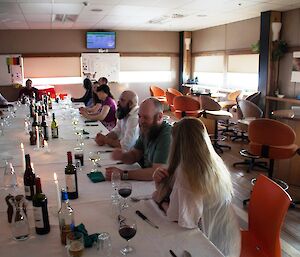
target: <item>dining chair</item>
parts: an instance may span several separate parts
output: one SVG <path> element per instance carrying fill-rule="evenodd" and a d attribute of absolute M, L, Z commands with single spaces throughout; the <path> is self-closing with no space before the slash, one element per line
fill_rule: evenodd
<path fill-rule="evenodd" d="M 155 85 L 151 85 L 149 89 L 150 91 L 150 95 L 155 98 L 159 100 L 162 104 L 166 104 L 167 102 L 165 91 L 161 88 Z"/>
<path fill-rule="evenodd" d="M 281 250 L 280 233 L 283 222 L 288 209 L 291 202 L 291 198 L 288 193 L 284 190 L 275 182 L 265 176 L 260 174 L 258 177 L 253 189 L 250 200 L 248 212 L 248 230 L 244 231 L 241 231 L 242 239 L 240 257 L 281 257 Z"/>
<path fill-rule="evenodd" d="M 172 88 L 168 88 L 166 92 L 166 99 L 171 111 L 174 112 L 175 108 L 174 110 L 174 104 L 173 102 L 175 97 L 178 96 L 182 96 L 182 93 L 177 90 Z"/>
<path fill-rule="evenodd" d="M 169 92 L 177 96 L 183 95 L 180 91 L 174 88 L 167 88 L 167 92 Z"/>
<path fill-rule="evenodd" d="M 199 101 L 196 100 L 189 96 L 185 96 L 183 95 L 181 96 L 176 96 L 173 101 L 174 109 L 174 113 L 177 118 L 180 119 L 183 117 L 188 116 L 199 117 L 199 116 L 201 112 L 200 105 Z"/>

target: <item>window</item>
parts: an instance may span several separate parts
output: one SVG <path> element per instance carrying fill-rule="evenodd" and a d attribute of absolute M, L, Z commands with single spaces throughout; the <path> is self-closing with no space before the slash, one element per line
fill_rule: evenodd
<path fill-rule="evenodd" d="M 172 78 L 171 63 L 171 57 L 121 57 L 120 62 L 120 82 L 171 82 Z"/>

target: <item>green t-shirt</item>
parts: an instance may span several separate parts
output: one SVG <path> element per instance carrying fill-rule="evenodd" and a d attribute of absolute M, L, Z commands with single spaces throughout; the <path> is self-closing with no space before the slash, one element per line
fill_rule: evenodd
<path fill-rule="evenodd" d="M 153 163 L 160 163 L 164 164 L 167 163 L 167 162 L 171 140 L 171 130 L 172 126 L 168 123 L 164 121 L 163 122 L 160 131 L 158 135 L 154 140 L 150 141 L 146 138 L 141 135 L 139 137 L 135 144 L 134 148 L 143 152 L 143 160 L 138 161 L 143 168 L 153 167 L 152 166 Z"/>

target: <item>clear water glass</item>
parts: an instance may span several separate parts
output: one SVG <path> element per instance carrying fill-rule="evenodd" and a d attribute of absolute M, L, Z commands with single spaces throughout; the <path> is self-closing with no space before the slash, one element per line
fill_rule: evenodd
<path fill-rule="evenodd" d="M 121 180 L 121 175 L 119 171 L 113 171 L 111 175 L 111 183 L 113 191 L 112 196 L 111 194 L 112 202 L 116 204 L 119 203 L 120 197 L 119 193 L 118 195 L 118 190 Z"/>
<path fill-rule="evenodd" d="M 110 234 L 107 232 L 104 232 L 100 233 L 97 239 L 97 246 L 98 254 L 96 255 L 103 257 L 110 257 L 112 252 L 112 247 Z"/>

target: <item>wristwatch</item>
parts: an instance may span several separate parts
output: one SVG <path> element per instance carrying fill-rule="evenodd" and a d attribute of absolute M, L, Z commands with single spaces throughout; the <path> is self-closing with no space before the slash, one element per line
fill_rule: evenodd
<path fill-rule="evenodd" d="M 122 176 L 122 180 L 128 180 L 129 176 L 128 178 L 128 170 L 124 170 Z"/>

